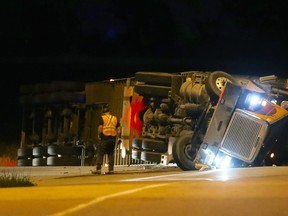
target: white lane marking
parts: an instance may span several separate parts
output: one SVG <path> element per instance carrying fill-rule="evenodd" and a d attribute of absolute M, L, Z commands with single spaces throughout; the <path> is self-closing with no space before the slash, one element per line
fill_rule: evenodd
<path fill-rule="evenodd" d="M 117 193 L 111 194 L 106 196 L 98 197 L 86 203 L 83 203 L 71 208 L 65 210 L 57 213 L 52 214 L 49 216 L 61 216 L 76 212 L 82 209 L 86 208 L 90 206 L 108 199 L 116 197 L 134 193 L 144 190 L 153 188 L 158 187 L 160 187 L 168 185 L 168 183 L 164 183 L 166 184 L 156 184 L 143 187 L 129 190 Z"/>
<path fill-rule="evenodd" d="M 186 173 L 175 174 L 163 175 L 147 177 L 140 178 L 126 179 L 121 181 L 127 182 L 140 181 L 149 181 L 153 180 L 154 181 L 158 179 L 159 180 L 163 179 L 168 180 L 205 180 L 212 181 L 217 179 L 207 178 L 200 178 L 195 176 L 198 176 L 207 175 L 208 171 L 204 173 L 203 172 L 199 172 L 195 173 L 196 172 L 191 173 L 185 172 Z M 182 178 L 177 178 L 177 177 L 181 177 Z M 209 173 L 211 173 L 210 171 Z"/>
<path fill-rule="evenodd" d="M 154 178 L 141 178 L 129 179 L 123 180 L 121 181 L 126 182 L 143 181 L 158 181 L 156 180 L 161 181 L 161 180 L 170 181 L 178 181 L 176 180 L 187 181 L 217 181 L 217 180 L 210 178 L 204 178 L 194 177 L 186 178 L 188 177 L 184 178 L 176 178 L 176 176 L 170 176 L 172 177 L 164 176 L 158 176 Z"/>

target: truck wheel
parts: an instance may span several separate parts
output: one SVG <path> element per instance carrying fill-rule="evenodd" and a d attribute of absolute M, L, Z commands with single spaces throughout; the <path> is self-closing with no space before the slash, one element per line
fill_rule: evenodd
<path fill-rule="evenodd" d="M 169 91 L 171 91 L 171 87 L 164 86 L 150 85 L 136 85 L 134 88 L 135 92 L 139 94 L 140 95 L 145 96 L 158 97 L 162 97 L 167 98 L 168 96 Z"/>
<path fill-rule="evenodd" d="M 35 157 L 39 157 L 48 156 L 47 146 L 36 146 L 38 147 L 34 147 L 33 150 L 33 156 Z"/>
<path fill-rule="evenodd" d="M 142 145 L 143 149 L 150 151 L 156 152 L 163 153 L 167 152 L 168 148 L 167 144 L 163 141 L 161 140 L 149 139 L 145 138 L 147 139 L 143 139 L 143 141 Z"/>
<path fill-rule="evenodd" d="M 78 156 L 80 156 L 82 153 L 82 147 L 76 146 L 63 146 L 51 145 L 49 146 L 48 147 L 48 151 L 47 149 L 48 154 L 53 156 L 60 155 Z"/>
<path fill-rule="evenodd" d="M 192 150 L 196 147 L 191 143 L 191 140 L 193 133 L 189 133 L 191 134 L 186 134 L 177 138 L 177 139 L 173 146 L 172 153 L 174 160 L 178 166 L 180 168 L 185 171 L 190 170 L 196 170 L 195 165 L 194 159 L 195 159 L 197 152 L 197 151 Z"/>
<path fill-rule="evenodd" d="M 28 148 L 24 147 L 25 148 L 18 148 L 17 153 L 18 159 L 27 158 L 32 158 L 33 154 L 32 153 L 32 148 Z"/>
<path fill-rule="evenodd" d="M 132 159 L 136 160 L 140 160 L 141 158 L 141 151 L 134 149 L 132 149 L 132 154 L 131 155 Z"/>
<path fill-rule="evenodd" d="M 47 148 L 48 155 L 56 156 L 58 155 L 62 155 L 63 151 L 63 147 L 62 146 L 54 145 L 49 145 Z"/>
<path fill-rule="evenodd" d="M 136 149 L 142 149 L 142 140 L 144 139 L 140 138 L 134 138 L 132 141 L 132 147 Z"/>
<path fill-rule="evenodd" d="M 32 161 L 32 166 L 47 166 L 47 158 L 33 158 Z"/>
<path fill-rule="evenodd" d="M 210 73 L 205 81 L 205 87 L 207 91 L 207 92 L 210 96 L 210 97 L 212 104 L 216 104 L 222 91 L 224 88 L 227 82 L 236 83 L 238 82 L 229 74 L 225 72 L 221 71 L 215 71 Z"/>
<path fill-rule="evenodd" d="M 17 161 L 17 166 L 32 166 L 32 159 L 30 158 L 31 159 L 27 158 L 29 159 L 23 158 L 19 159 Z"/>
<path fill-rule="evenodd" d="M 152 152 L 142 151 L 141 154 L 141 160 L 149 162 L 153 162 L 160 163 L 161 161 L 161 155 L 163 154 Z"/>
<path fill-rule="evenodd" d="M 144 82 L 148 84 L 161 85 L 167 86 L 171 86 L 172 78 L 172 74 L 161 72 L 139 72 L 135 73 L 135 79 L 140 82 Z"/>

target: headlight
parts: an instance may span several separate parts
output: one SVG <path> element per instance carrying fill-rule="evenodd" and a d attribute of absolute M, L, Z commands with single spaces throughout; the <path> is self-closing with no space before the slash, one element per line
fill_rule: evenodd
<path fill-rule="evenodd" d="M 257 95 L 252 95 L 254 94 L 250 95 L 250 97 L 247 97 L 248 100 L 251 106 L 254 106 L 261 103 L 261 98 Z"/>
<path fill-rule="evenodd" d="M 267 95 L 263 94 L 255 93 L 251 93 L 247 94 L 244 100 L 245 101 L 244 104 L 243 108 L 256 113 L 268 116 L 274 115 L 277 111 L 275 107 L 275 103 L 271 102 L 273 101 L 268 100 Z"/>
<path fill-rule="evenodd" d="M 231 157 L 227 155 L 223 154 L 218 154 L 215 159 L 215 163 L 216 167 L 223 169 L 231 167 Z"/>
<path fill-rule="evenodd" d="M 227 156 L 226 155 L 220 164 L 220 168 L 225 169 L 225 168 L 229 168 L 230 166 L 231 157 Z"/>
<path fill-rule="evenodd" d="M 265 106 L 266 106 L 267 102 L 266 98 L 264 97 L 262 96 L 264 95 L 253 93 L 249 93 L 251 94 L 248 94 L 245 100 L 245 104 L 248 109 L 249 110 L 254 111 L 260 109 Z"/>
<path fill-rule="evenodd" d="M 250 105 L 251 106 L 255 106 L 261 104 L 263 100 L 263 96 L 262 98 L 260 95 L 252 93 L 251 93 L 247 95 L 245 103 Z"/>

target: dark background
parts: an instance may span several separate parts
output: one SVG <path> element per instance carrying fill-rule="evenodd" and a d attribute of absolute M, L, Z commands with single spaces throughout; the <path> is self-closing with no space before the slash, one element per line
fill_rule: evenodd
<path fill-rule="evenodd" d="M 147 0 L 143 1 L 81 0 L 10 0 L 0 2 L 0 39 L 1 75 L 0 84 L 1 88 L 0 141 L 19 142 L 21 127 L 21 106 L 19 102 L 19 86 L 26 84 L 33 84 L 58 80 L 100 81 L 115 78 L 133 77 L 136 71 L 154 71 L 177 72 L 193 70 L 202 70 L 207 71 L 222 70 L 232 74 L 246 74 L 261 76 L 274 74 L 280 77 L 287 77 L 287 24 L 288 19 L 287 14 L 288 5 L 287 1 L 267 0 L 256 1 L 234 0 Z"/>

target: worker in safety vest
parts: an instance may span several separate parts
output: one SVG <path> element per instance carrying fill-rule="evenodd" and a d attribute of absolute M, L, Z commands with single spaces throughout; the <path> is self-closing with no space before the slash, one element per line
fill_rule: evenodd
<path fill-rule="evenodd" d="M 92 174 L 101 174 L 101 170 L 103 162 L 104 155 L 107 154 L 109 163 L 108 166 L 108 173 L 104 173 L 107 174 L 113 174 L 114 170 L 114 151 L 117 137 L 120 137 L 120 125 L 118 120 L 116 116 L 110 114 L 109 108 L 105 107 L 104 109 L 103 107 L 103 113 L 100 120 L 100 124 L 98 128 L 98 137 L 100 140 L 100 142 L 97 147 L 96 169 L 96 171 L 92 171 Z"/>

